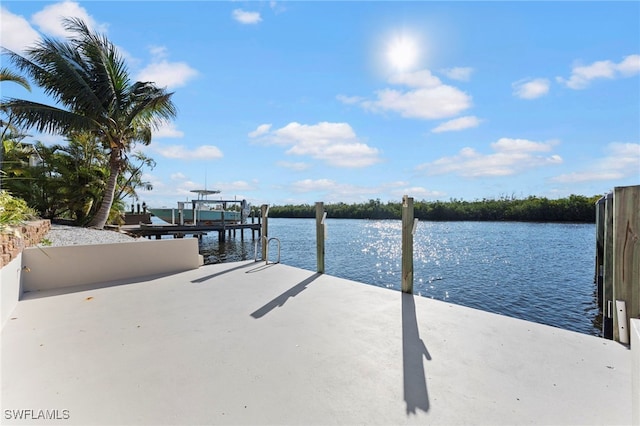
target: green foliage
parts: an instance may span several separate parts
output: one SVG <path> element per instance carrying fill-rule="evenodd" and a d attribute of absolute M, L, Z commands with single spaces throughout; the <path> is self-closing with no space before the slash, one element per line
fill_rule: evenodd
<path fill-rule="evenodd" d="M 79 225 L 86 225 L 96 214 L 109 173 L 108 157 L 98 138 L 91 134 L 75 132 L 68 137 L 67 144 L 46 146 L 38 142 L 33 145 L 20 143 L 8 151 L 3 166 L 3 186 L 13 193 L 21 197 L 43 217 L 48 218 L 56 217 L 74 220 Z M 109 223 L 118 223 L 126 208 L 123 201 L 124 197 L 135 197 L 137 188 L 151 189 L 151 184 L 141 179 L 143 169 L 155 167 L 155 162 L 142 154 L 137 153 L 127 162 L 127 166 L 119 176 L 116 196 L 109 215 Z"/>
<path fill-rule="evenodd" d="M 548 222 L 576 222 L 595 223 L 595 204 L 601 195 L 589 197 L 578 195 L 572 195 L 566 198 L 552 200 L 542 197 L 531 196 L 525 199 L 507 198 L 466 201 L 454 199 L 446 202 L 442 201 L 419 201 L 414 203 L 414 216 L 420 220 L 433 221 L 525 221 Z M 402 210 L 401 203 L 382 203 L 378 200 L 371 200 L 367 203 L 353 204 L 338 203 L 324 205 L 328 217 L 335 218 L 366 219 L 400 219 Z M 315 218 L 315 206 L 306 205 L 295 205 L 271 206 L 269 212 L 269 217 L 304 218 Z"/>
<path fill-rule="evenodd" d="M 10 193 L 5 190 L 0 190 L 0 232 L 5 232 L 11 227 L 19 225 L 29 220 L 37 218 L 36 212 L 32 209 L 28 207 L 27 203 L 23 200 L 19 198 L 13 197 Z"/>

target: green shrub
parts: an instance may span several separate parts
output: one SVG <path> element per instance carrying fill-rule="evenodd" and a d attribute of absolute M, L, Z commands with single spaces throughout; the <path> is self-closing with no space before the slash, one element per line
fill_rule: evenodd
<path fill-rule="evenodd" d="M 7 232 L 12 227 L 20 225 L 29 220 L 35 219 L 37 218 L 37 214 L 34 209 L 30 208 L 24 200 L 14 197 L 5 190 L 0 190 L 0 232 Z"/>

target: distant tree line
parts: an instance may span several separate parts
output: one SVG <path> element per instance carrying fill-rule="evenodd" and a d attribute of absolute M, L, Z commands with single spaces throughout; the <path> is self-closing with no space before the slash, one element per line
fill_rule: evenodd
<path fill-rule="evenodd" d="M 548 199 L 544 197 L 531 196 L 523 199 L 504 197 L 497 199 L 486 199 L 471 201 L 452 199 L 448 201 L 414 201 L 414 216 L 420 220 L 431 221 L 524 221 L 547 222 L 572 222 L 595 223 L 595 203 L 602 195 L 590 196 L 572 195 L 562 199 Z M 383 203 L 378 199 L 371 199 L 366 203 L 352 204 L 340 203 L 324 205 L 329 218 L 362 219 L 401 219 L 402 205 L 399 201 Z M 315 218 L 315 205 L 296 205 L 270 206 L 269 217 L 276 218 Z"/>

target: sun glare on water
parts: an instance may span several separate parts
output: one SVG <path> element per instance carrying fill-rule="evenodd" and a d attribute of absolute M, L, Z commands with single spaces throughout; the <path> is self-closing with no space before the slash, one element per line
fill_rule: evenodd
<path fill-rule="evenodd" d="M 387 59 L 392 67 L 397 71 L 407 71 L 414 67 L 417 64 L 420 52 L 418 44 L 413 37 L 406 35 L 400 35 L 392 38 L 388 43 L 386 53 Z"/>

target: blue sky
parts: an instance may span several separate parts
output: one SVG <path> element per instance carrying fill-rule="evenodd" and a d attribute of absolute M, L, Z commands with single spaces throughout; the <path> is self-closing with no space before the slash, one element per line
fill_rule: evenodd
<path fill-rule="evenodd" d="M 274 204 L 326 202 L 400 201 L 404 193 L 418 200 L 475 199 L 533 195 L 557 198 L 572 194 L 599 195 L 617 186 L 640 184 L 640 2 L 218 2 L 204 1 L 80 2 L 2 1 L 0 45 L 18 52 L 42 35 L 64 37 L 60 16 L 79 16 L 119 47 L 135 80 L 153 81 L 173 92 L 179 116 L 154 134 L 152 145 L 143 148 L 158 164 L 145 175 L 155 190 L 139 194 L 151 206 L 172 206 L 188 198 L 192 189 L 220 189 L 223 197 L 246 198 L 254 204 Z M 15 84 L 2 83 L 2 96 L 47 100 L 37 89 L 30 93 Z M 33 135 L 47 144 L 62 141 L 59 136 Z"/>

